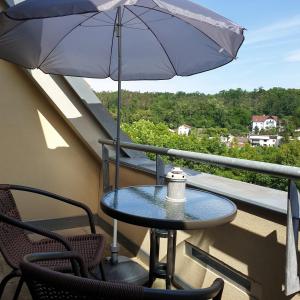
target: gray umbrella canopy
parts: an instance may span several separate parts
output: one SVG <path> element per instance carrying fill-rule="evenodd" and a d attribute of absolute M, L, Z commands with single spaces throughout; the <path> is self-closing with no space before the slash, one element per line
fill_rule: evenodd
<path fill-rule="evenodd" d="M 152 80 L 169 79 L 177 75 L 186 76 L 210 70 L 226 64 L 234 59 L 244 39 L 243 28 L 223 17 L 205 8 L 186 0 L 42 0 L 28 0 L 9 9 L 4 13 L 0 14 L 0 57 L 28 68 L 39 68 L 46 73 L 95 78 L 105 78 L 110 77 L 114 80 L 118 80 L 118 44 L 116 35 L 117 9 L 122 5 L 122 80 Z"/>

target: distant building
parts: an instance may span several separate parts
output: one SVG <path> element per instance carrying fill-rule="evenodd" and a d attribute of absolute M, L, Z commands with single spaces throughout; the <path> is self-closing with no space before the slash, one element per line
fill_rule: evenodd
<path fill-rule="evenodd" d="M 178 135 L 189 135 L 191 131 L 192 127 L 188 125 L 184 124 L 180 126 L 179 126 L 177 130 Z"/>
<path fill-rule="evenodd" d="M 260 146 L 271 147 L 278 146 L 283 137 L 282 136 L 274 135 L 249 135 L 249 141 L 252 146 Z"/>
<path fill-rule="evenodd" d="M 220 136 L 220 142 L 224 144 L 229 147 L 232 145 L 234 138 L 234 136 L 233 135 L 229 135 L 227 136 Z"/>
<path fill-rule="evenodd" d="M 253 115 L 252 118 L 252 132 L 264 130 L 273 128 L 277 128 L 278 122 L 278 118 L 277 116 L 265 115 Z"/>

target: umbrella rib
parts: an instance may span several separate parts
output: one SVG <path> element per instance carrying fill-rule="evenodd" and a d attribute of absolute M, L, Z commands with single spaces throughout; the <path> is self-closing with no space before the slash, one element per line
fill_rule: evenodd
<path fill-rule="evenodd" d="M 204 32 L 192 24 L 184 20 L 177 16 L 165 11 L 163 11 L 153 8 L 155 11 L 169 15 L 187 24 L 203 34 L 209 39 L 213 42 L 218 46 L 226 51 L 227 54 L 233 58 L 234 58 L 227 50 L 216 41 Z M 145 6 L 139 5 L 133 5 L 135 6 L 143 8 L 147 8 Z"/>
<path fill-rule="evenodd" d="M 98 25 L 82 25 L 82 24 L 79 26 L 86 28 L 92 28 L 107 27 L 113 27 L 113 25 L 112 24 Z"/>
<path fill-rule="evenodd" d="M 49 57 L 56 49 L 66 37 L 70 34 L 77 28 L 83 24 L 83 23 L 97 15 L 101 13 L 101 11 L 96 13 L 88 17 L 83 21 L 82 21 L 78 24 L 75 26 L 69 31 L 58 41 L 54 47 L 42 61 L 39 65 L 38 68 L 40 68 Z"/>
<path fill-rule="evenodd" d="M 107 17 L 112 21 L 114 21 L 114 20 L 111 16 L 110 17 L 108 13 L 107 15 L 107 13 L 103 11 L 103 14 Z"/>
<path fill-rule="evenodd" d="M 139 15 L 140 16 L 144 15 L 153 9 L 154 8 L 159 6 L 157 5 L 156 3 L 154 7 L 150 7 L 146 8 L 146 7 L 144 8 L 148 9 Z M 130 19 L 123 24 L 124 25 L 128 24 L 128 23 L 137 18 L 135 15 L 134 17 Z"/>
<path fill-rule="evenodd" d="M 160 45 L 168 59 L 175 73 L 175 75 L 178 75 L 174 65 L 172 61 L 171 60 L 171 59 L 166 50 L 158 38 L 156 34 L 150 27 L 150 26 L 145 23 L 140 16 L 135 13 L 130 9 L 126 6 L 125 8 L 127 9 L 141 21 L 146 27 L 147 28 L 149 29 L 157 41 Z"/>
<path fill-rule="evenodd" d="M 110 55 L 109 70 L 108 75 L 109 73 L 109 77 L 111 74 L 111 67 L 112 59 L 112 55 L 114 40 L 115 32 L 115 28 L 117 19 L 117 15 L 119 14 L 116 13 L 114 22 L 113 31 L 111 44 Z"/>

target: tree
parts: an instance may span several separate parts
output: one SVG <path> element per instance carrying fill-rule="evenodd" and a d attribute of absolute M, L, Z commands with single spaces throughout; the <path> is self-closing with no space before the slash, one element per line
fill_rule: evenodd
<path fill-rule="evenodd" d="M 141 118 L 156 123 L 166 123 L 171 128 L 175 128 L 184 123 L 189 124 L 195 128 L 227 128 L 231 132 L 233 131 L 239 134 L 246 134 L 249 130 L 249 125 L 252 114 L 260 114 L 275 115 L 282 119 L 289 118 L 289 123 L 296 127 L 300 127 L 300 89 L 290 89 L 274 88 L 269 90 L 259 89 L 249 92 L 239 89 L 226 91 L 222 91 L 214 95 L 207 95 L 199 93 L 189 93 L 179 92 L 175 94 L 169 93 L 143 93 L 123 91 L 122 122 L 131 123 L 137 121 Z M 97 94 L 104 105 L 116 117 L 117 105 L 117 93 L 102 92 Z"/>
<path fill-rule="evenodd" d="M 189 136 L 180 136 L 171 132 L 166 124 L 160 123 L 155 125 L 152 121 L 141 120 L 130 124 L 123 124 L 122 128 L 131 138 L 134 142 L 142 144 L 148 144 L 162 147 L 178 149 L 203 153 L 210 153 L 212 154 L 259 161 L 296 166 L 300 167 L 300 141 L 294 141 L 284 144 L 279 147 L 252 147 L 248 144 L 243 148 L 227 148 L 220 140 L 219 136 L 211 137 L 204 134 L 200 136 L 196 134 L 192 134 Z M 165 163 L 170 163 L 204 172 L 239 180 L 255 184 L 262 185 L 283 190 L 287 190 L 287 180 L 257 173 L 234 169 L 223 168 L 170 157 L 164 157 Z M 154 154 L 148 156 L 154 160 Z"/>

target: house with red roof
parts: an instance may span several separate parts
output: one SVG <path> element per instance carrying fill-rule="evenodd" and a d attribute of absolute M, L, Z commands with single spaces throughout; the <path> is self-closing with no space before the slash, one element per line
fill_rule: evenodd
<path fill-rule="evenodd" d="M 275 128 L 278 126 L 278 118 L 277 116 L 269 115 L 253 115 L 252 118 L 252 131 L 258 130 L 259 131 L 268 129 Z"/>

